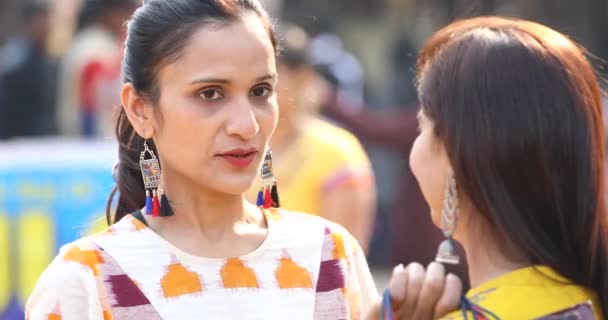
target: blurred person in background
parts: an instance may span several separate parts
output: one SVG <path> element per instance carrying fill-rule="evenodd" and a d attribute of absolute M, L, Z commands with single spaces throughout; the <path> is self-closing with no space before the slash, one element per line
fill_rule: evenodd
<path fill-rule="evenodd" d="M 403 105 L 389 110 L 376 110 L 372 107 L 363 105 L 360 97 L 352 98 L 349 91 L 344 90 L 337 76 L 331 76 L 331 68 L 321 66 L 333 87 L 323 104 L 323 114 L 343 125 L 366 143 L 372 143 L 389 148 L 403 157 L 395 199 L 388 210 L 387 225 L 388 234 L 382 249 L 388 254 L 388 264 L 419 262 L 426 265 L 435 259 L 434 247 L 441 240 L 442 234 L 433 224 L 428 214 L 429 208 L 424 199 L 417 182 L 410 168 L 408 158 L 417 134 L 417 123 L 416 116 L 418 109 L 413 69 L 416 61 L 415 49 L 406 36 L 398 40 L 393 56 L 396 68 L 392 85 L 396 101 Z M 466 261 L 462 262 L 459 266 L 450 266 L 450 270 L 462 278 L 466 287 L 468 283 Z"/>
<path fill-rule="evenodd" d="M 56 63 L 49 55 L 46 48 L 49 26 L 49 7 L 47 2 L 42 0 L 28 1 L 24 6 L 22 13 L 24 23 L 22 32 L 8 41 L 0 51 L 0 138 L 5 139 L 17 137 L 27 137 L 51 135 L 56 133 L 55 119 Z"/>
<path fill-rule="evenodd" d="M 114 128 L 113 110 L 120 104 L 116 94 L 120 87 L 120 64 L 122 53 L 121 42 L 123 38 L 124 24 L 137 6 L 138 1 L 132 0 L 85 0 L 80 11 L 77 31 L 72 44 L 64 56 L 61 67 L 60 90 L 58 109 L 58 121 L 60 132 L 65 135 L 92 137 L 99 136 L 111 136 Z"/>
<path fill-rule="evenodd" d="M 309 51 L 311 62 L 318 71 L 332 84 L 341 90 L 336 91 L 338 100 L 348 99 L 348 104 L 343 104 L 355 108 L 361 107 L 365 101 L 364 96 L 365 83 L 364 78 L 363 68 L 356 56 L 345 48 L 343 43 L 339 36 L 333 32 L 327 31 L 323 31 L 315 35 L 311 40 Z M 356 109 L 351 111 L 358 111 Z"/>
<path fill-rule="evenodd" d="M 368 158 L 357 138 L 347 131 L 319 118 L 318 110 L 327 85 L 311 66 L 308 53 L 310 44 L 308 36 L 303 29 L 291 24 L 284 24 L 281 40 L 282 51 L 278 61 L 280 83 L 278 87 L 278 99 L 280 111 L 280 120 L 271 140 L 273 158 L 277 160 L 274 169 L 281 192 L 281 204 L 285 209 L 320 215 L 329 220 L 341 224 L 354 235 L 365 249 L 368 245 L 373 227 L 375 214 L 376 194 L 372 168 Z M 258 189 L 254 188 L 248 192 L 248 200 L 255 202 Z"/>

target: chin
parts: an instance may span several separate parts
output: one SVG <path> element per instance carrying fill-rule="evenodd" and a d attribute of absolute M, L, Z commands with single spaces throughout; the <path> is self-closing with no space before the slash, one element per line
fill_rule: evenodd
<path fill-rule="evenodd" d="M 238 177 L 228 177 L 220 179 L 218 189 L 228 194 L 234 194 L 234 195 L 246 193 L 252 187 L 255 180 L 255 175 L 251 176 L 244 176 L 242 175 Z"/>

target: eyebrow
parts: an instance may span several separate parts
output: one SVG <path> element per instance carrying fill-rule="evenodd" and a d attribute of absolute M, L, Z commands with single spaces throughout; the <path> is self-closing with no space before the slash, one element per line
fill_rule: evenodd
<path fill-rule="evenodd" d="M 256 82 L 260 82 L 268 80 L 272 80 L 277 78 L 277 74 L 275 73 L 271 73 L 273 74 L 267 74 L 267 75 L 256 78 Z"/>
<path fill-rule="evenodd" d="M 232 82 L 231 81 L 227 79 L 217 78 L 200 78 L 202 79 L 197 79 L 189 83 L 192 85 L 201 84 L 208 84 L 213 83 L 218 84 L 216 83 L 223 84 L 229 84 Z M 255 82 L 260 82 L 277 78 L 277 74 L 275 73 L 271 73 L 273 74 L 268 74 L 257 78 L 256 77 Z"/>

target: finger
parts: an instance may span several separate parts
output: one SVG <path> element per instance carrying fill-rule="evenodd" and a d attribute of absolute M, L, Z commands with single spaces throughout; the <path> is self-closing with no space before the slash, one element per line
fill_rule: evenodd
<path fill-rule="evenodd" d="M 389 288 L 391 295 L 393 305 L 393 309 L 396 310 L 403 302 L 405 295 L 408 274 L 403 265 L 401 264 L 393 268 L 392 276 L 389 283 Z"/>
<path fill-rule="evenodd" d="M 441 263 L 433 262 L 427 268 L 423 284 L 417 300 L 415 313 L 414 314 L 414 319 L 421 319 L 425 320 L 433 318 L 436 304 L 442 295 L 444 287 L 445 277 L 445 268 Z"/>
<path fill-rule="evenodd" d="M 421 264 L 417 263 L 412 263 L 406 267 L 407 275 L 407 281 L 405 293 L 405 297 L 400 307 L 396 309 L 396 314 L 398 319 L 410 319 L 413 317 L 417 300 L 424 281 L 425 273 L 425 269 Z"/>
<path fill-rule="evenodd" d="M 366 315 L 365 319 L 368 320 L 376 320 L 381 319 L 381 314 L 382 304 L 380 300 L 378 300 L 372 304 L 369 310 Z"/>
<path fill-rule="evenodd" d="M 451 312 L 455 311 L 459 309 L 463 286 L 461 280 L 456 276 L 452 274 L 448 274 L 445 281 L 445 286 L 442 295 L 438 301 L 434 313 L 434 318 L 436 319 L 444 316 Z"/>

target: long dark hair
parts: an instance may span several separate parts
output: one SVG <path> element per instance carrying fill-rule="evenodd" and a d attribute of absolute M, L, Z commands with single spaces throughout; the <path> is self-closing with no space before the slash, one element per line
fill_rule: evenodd
<path fill-rule="evenodd" d="M 138 93 L 154 105 L 158 103 L 160 96 L 160 89 L 157 84 L 156 75 L 160 67 L 176 60 L 194 32 L 202 26 L 235 21 L 247 13 L 253 13 L 260 17 L 267 28 L 270 39 L 276 50 L 277 42 L 272 24 L 266 12 L 257 0 L 149 0 L 135 12 L 128 24 L 128 32 L 124 50 L 124 56 L 122 66 L 123 82 L 132 84 Z M 107 224 L 115 223 L 128 214 L 143 207 L 145 203 L 145 191 L 139 164 L 139 156 L 145 141 L 136 133 L 122 108 L 118 116 L 116 133 L 119 143 L 119 161 L 115 173 L 116 186 L 109 198 L 106 211 Z M 114 196 L 118 191 L 119 196 L 113 220 L 111 212 Z M 153 141 L 149 141 L 149 147 L 158 154 Z"/>
<path fill-rule="evenodd" d="M 549 266 L 575 283 L 592 289 L 598 294 L 604 311 L 608 311 L 607 221 L 604 167 L 605 157 L 600 88 L 592 68 L 581 48 L 565 36 L 549 28 L 532 22 L 492 17 L 482 17 L 453 23 L 433 35 L 422 49 L 417 68 L 418 91 L 423 110 L 435 125 L 436 134 L 445 146 L 459 186 L 500 239 L 513 244 L 525 254 L 530 263 Z"/>

